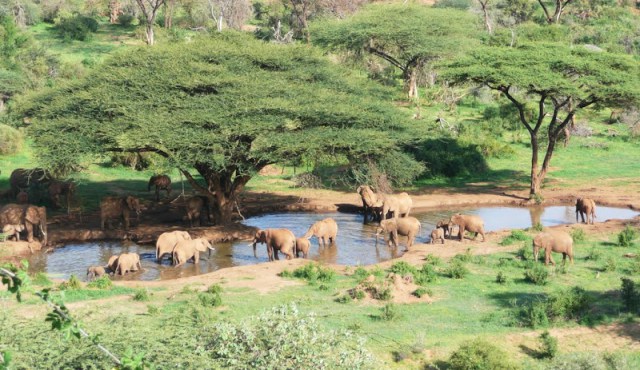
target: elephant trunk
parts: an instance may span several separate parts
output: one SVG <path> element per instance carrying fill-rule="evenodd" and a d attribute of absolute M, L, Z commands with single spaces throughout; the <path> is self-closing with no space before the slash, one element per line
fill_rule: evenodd
<path fill-rule="evenodd" d="M 250 245 L 252 245 L 254 257 L 257 258 L 256 250 L 256 246 L 257 242 L 255 241 Z"/>
<path fill-rule="evenodd" d="M 46 246 L 48 242 L 47 227 L 46 213 L 46 209 L 43 208 L 43 213 L 40 221 L 39 228 L 43 235 L 43 243 L 42 247 Z"/>

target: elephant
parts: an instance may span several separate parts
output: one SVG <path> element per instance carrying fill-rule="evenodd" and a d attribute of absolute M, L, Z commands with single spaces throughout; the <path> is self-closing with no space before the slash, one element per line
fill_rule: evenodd
<path fill-rule="evenodd" d="M 310 244 L 309 239 L 305 238 L 298 238 L 296 239 L 296 243 L 295 252 L 296 258 L 299 258 L 300 254 L 300 252 L 302 252 L 303 258 L 308 258 L 308 254 L 310 249 Z"/>
<path fill-rule="evenodd" d="M 188 232 L 184 231 L 173 231 L 171 232 L 166 232 L 161 234 L 158 239 L 156 243 L 156 260 L 160 262 L 163 256 L 167 253 L 171 255 L 175 247 L 179 241 L 184 240 L 190 240 L 192 239 Z"/>
<path fill-rule="evenodd" d="M 102 266 L 90 266 L 87 270 L 87 280 L 90 281 L 94 279 L 102 276 L 106 274 L 106 269 Z"/>
<path fill-rule="evenodd" d="M 407 245 L 405 251 L 408 251 L 413 244 L 416 236 L 418 235 L 421 229 L 420 221 L 414 217 L 408 216 L 403 218 L 382 220 L 376 230 L 376 241 L 381 233 L 384 233 L 384 239 L 388 246 L 398 247 L 398 235 L 407 236 Z"/>
<path fill-rule="evenodd" d="M 274 259 L 279 260 L 278 250 L 279 251 L 286 255 L 286 259 L 292 259 L 294 255 L 296 246 L 296 237 L 289 229 L 265 229 L 257 231 L 252 243 L 254 255 L 257 259 L 256 250 L 256 243 L 266 244 L 269 261 L 273 261 Z"/>
<path fill-rule="evenodd" d="M 442 229 L 444 237 L 447 238 L 451 238 L 451 234 L 453 230 L 454 225 L 450 224 L 449 220 L 445 219 L 438 221 L 436 225 L 436 228 Z"/>
<path fill-rule="evenodd" d="M 389 212 L 393 212 L 394 218 L 400 218 L 402 214 L 405 217 L 409 216 L 410 211 L 412 207 L 413 202 L 408 193 L 404 192 L 396 195 L 390 194 L 382 195 L 382 214 L 381 216 L 382 220 L 385 220 Z"/>
<path fill-rule="evenodd" d="M 108 221 L 111 229 L 112 227 L 110 219 L 123 217 L 124 225 L 125 230 L 128 230 L 130 225 L 130 212 L 134 211 L 139 219 L 141 212 L 141 205 L 139 200 L 132 196 L 128 196 L 124 197 L 104 197 L 100 203 L 101 230 L 105 230 L 105 221 Z"/>
<path fill-rule="evenodd" d="M 585 223 L 585 214 L 586 216 L 586 223 L 589 224 L 589 223 L 593 224 L 596 217 L 595 210 L 596 212 L 596 205 L 594 200 L 587 198 L 577 198 L 575 207 L 576 217 L 576 223 L 580 214 L 583 223 Z M 591 222 L 589 222 L 589 216 L 591 216 Z"/>
<path fill-rule="evenodd" d="M 46 209 L 45 207 L 39 207 L 32 205 L 7 204 L 0 209 L 0 226 L 13 225 L 21 225 L 27 232 L 27 242 L 34 242 L 34 229 L 41 234 L 41 242 L 43 246 L 47 246 L 47 232 Z"/>
<path fill-rule="evenodd" d="M 171 180 L 169 176 L 165 175 L 152 175 L 148 183 L 148 191 L 150 191 L 152 186 L 155 186 L 156 201 L 159 201 L 159 196 L 160 190 L 166 190 L 167 194 L 167 197 L 170 197 L 172 191 L 171 184 Z"/>
<path fill-rule="evenodd" d="M 533 240 L 532 244 L 533 246 L 534 261 L 538 260 L 539 249 L 545 249 L 545 266 L 550 262 L 555 266 L 555 263 L 551 255 L 551 251 L 563 254 L 563 264 L 566 263 L 566 257 L 569 257 L 571 264 L 573 264 L 573 239 L 569 234 L 563 231 L 554 230 L 552 231 L 547 231 L 539 233 Z"/>
<path fill-rule="evenodd" d="M 338 230 L 338 226 L 334 219 L 330 218 L 325 218 L 324 220 L 318 221 L 311 225 L 307 232 L 302 237 L 308 239 L 314 236 L 318 238 L 318 244 L 324 247 L 327 245 L 327 241 L 335 245 Z"/>
<path fill-rule="evenodd" d="M 19 168 L 12 171 L 9 179 L 11 190 L 15 197 L 22 189 L 28 189 L 33 186 L 46 185 L 53 177 L 50 172 L 42 168 L 26 169 Z"/>
<path fill-rule="evenodd" d="M 187 199 L 186 208 L 186 216 L 190 223 L 190 227 L 193 227 L 194 220 L 197 220 L 199 226 L 203 225 L 202 224 L 201 217 L 201 213 L 203 209 L 205 210 L 207 221 L 211 222 L 211 217 L 210 212 L 209 201 L 207 197 L 203 196 L 193 196 Z"/>
<path fill-rule="evenodd" d="M 465 231 L 469 231 L 477 233 L 473 239 L 477 238 L 478 234 L 482 235 L 483 241 L 485 241 L 484 222 L 480 216 L 474 215 L 463 215 L 459 213 L 451 216 L 449 223 L 449 229 L 451 230 L 454 224 L 459 226 L 459 240 L 462 241 L 463 240 Z"/>
<path fill-rule="evenodd" d="M 54 207 L 56 208 L 60 208 L 60 196 L 63 195 L 65 196 L 67 210 L 70 206 L 71 200 L 75 193 L 76 187 L 75 183 L 71 180 L 64 181 L 56 180 L 51 180 L 51 181 L 48 187 L 48 193 Z"/>
<path fill-rule="evenodd" d="M 123 253 L 118 256 L 117 261 L 116 267 L 113 274 L 117 275 L 119 271 L 121 276 L 128 272 L 134 272 L 140 270 L 141 268 L 140 256 L 136 253 Z"/>
<path fill-rule="evenodd" d="M 8 224 L 3 226 L 2 231 L 2 232 L 5 236 L 7 238 L 15 237 L 16 241 L 20 241 L 20 232 L 26 230 L 26 229 L 23 224 L 18 224 L 14 225 Z"/>
<path fill-rule="evenodd" d="M 107 267 L 110 271 L 111 273 L 115 273 L 117 267 L 119 255 L 114 255 L 110 257 L 107 263 Z"/>
<path fill-rule="evenodd" d="M 208 250 L 215 250 L 211 244 L 207 239 L 203 238 L 198 238 L 191 240 L 180 240 L 176 245 L 172 252 L 174 266 L 177 267 L 185 263 L 189 260 L 193 258 L 195 264 L 197 265 L 199 261 L 199 256 L 200 252 L 204 252 Z"/>
<path fill-rule="evenodd" d="M 442 243 L 443 245 L 445 242 L 445 233 L 443 229 L 438 227 L 436 229 L 432 230 L 431 235 L 431 239 L 430 243 L 435 245 L 435 241 L 439 239 Z"/>
<path fill-rule="evenodd" d="M 372 220 L 379 220 L 381 211 L 382 203 L 381 201 L 371 187 L 367 185 L 362 185 L 357 188 L 357 192 L 361 197 L 363 206 L 363 210 L 364 216 L 363 223 L 367 223 L 368 216 L 370 215 Z"/>

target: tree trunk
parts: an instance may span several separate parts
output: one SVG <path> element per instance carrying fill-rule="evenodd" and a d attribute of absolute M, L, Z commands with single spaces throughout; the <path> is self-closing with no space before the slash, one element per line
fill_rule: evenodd
<path fill-rule="evenodd" d="M 538 141 L 537 132 L 530 132 L 532 153 L 531 169 L 530 196 L 532 200 L 535 195 L 539 194 L 541 185 L 541 180 L 538 175 L 538 159 L 539 145 Z"/>
<path fill-rule="evenodd" d="M 114 24 L 117 23 L 119 14 L 120 14 L 120 5 L 119 1 L 115 0 L 111 0 L 109 3 L 109 13 L 110 19 L 109 17 L 110 24 Z"/>
<path fill-rule="evenodd" d="M 174 10 L 175 4 L 175 0 L 170 0 L 165 2 L 165 15 L 164 26 L 167 30 L 168 29 L 172 27 L 172 21 Z"/>
<path fill-rule="evenodd" d="M 403 73 L 405 82 L 405 89 L 407 92 L 408 98 L 418 100 L 417 72 L 417 68 L 407 67 Z"/>
<path fill-rule="evenodd" d="M 152 22 L 148 22 L 146 26 L 146 41 L 149 46 L 154 45 L 154 35 L 153 24 Z"/>

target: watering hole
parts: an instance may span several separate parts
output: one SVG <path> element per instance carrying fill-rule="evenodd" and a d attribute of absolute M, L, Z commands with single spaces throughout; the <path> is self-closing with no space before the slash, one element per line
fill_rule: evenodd
<path fill-rule="evenodd" d="M 155 260 L 155 247 L 151 245 L 140 245 L 118 241 L 94 242 L 70 243 L 50 254 L 38 253 L 29 258 L 31 272 L 42 271 L 56 278 L 68 278 L 72 274 L 82 278 L 86 273 L 86 268 L 91 265 L 106 265 L 110 256 L 126 252 L 135 252 L 141 255 L 143 270 L 116 279 L 137 280 L 160 280 L 180 278 L 211 272 L 226 267 L 254 264 L 268 261 L 266 246 L 257 244 L 257 259 L 253 255 L 253 250 L 248 241 L 241 241 L 214 244 L 215 249 L 210 255 L 202 252 L 199 264 L 188 263 L 177 268 L 172 267 L 167 257 L 160 265 Z M 386 247 L 382 239 L 376 245 L 374 224 L 362 225 L 362 214 L 334 213 L 289 213 L 271 214 L 249 218 L 243 223 L 260 228 L 287 228 L 293 231 L 296 236 L 302 236 L 311 224 L 326 217 L 331 217 L 336 220 L 339 229 L 336 245 L 324 248 L 319 247 L 316 238 L 311 239 L 312 246 L 309 257 L 314 260 L 345 265 L 371 264 L 399 257 L 404 249 L 405 240 L 401 237 L 399 249 L 395 250 Z M 421 220 L 422 230 L 415 243 L 423 243 L 428 241 L 430 232 L 439 220 L 448 218 L 455 213 L 476 214 L 484 218 L 486 231 L 527 228 L 539 222 L 545 226 L 575 223 L 575 206 L 551 206 L 526 208 L 508 207 L 461 208 L 450 210 L 435 210 L 427 212 L 417 212 L 411 215 Z M 598 207 L 596 221 L 602 222 L 612 218 L 621 219 L 631 219 L 640 213 L 626 208 Z"/>

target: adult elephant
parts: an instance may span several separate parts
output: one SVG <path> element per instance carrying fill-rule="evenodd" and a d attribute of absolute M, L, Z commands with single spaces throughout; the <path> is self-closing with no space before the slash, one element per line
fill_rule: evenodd
<path fill-rule="evenodd" d="M 382 220 L 385 220 L 387 215 L 389 212 L 393 213 L 395 219 L 409 216 L 410 211 L 413 203 L 411 197 L 405 192 L 398 194 L 388 194 L 382 195 Z"/>
<path fill-rule="evenodd" d="M 51 180 L 48 187 L 48 192 L 52 203 L 55 208 L 60 208 L 60 196 L 65 196 L 66 205 L 67 209 L 69 209 L 73 195 L 75 194 L 76 187 L 74 182 L 71 180 L 64 181 L 56 180 Z"/>
<path fill-rule="evenodd" d="M 381 233 L 383 234 L 385 242 L 388 246 L 398 247 L 398 235 L 405 236 L 407 237 L 407 243 L 405 251 L 408 251 L 415 241 L 415 237 L 419 234 L 421 227 L 419 220 L 414 217 L 408 216 L 407 217 L 395 219 L 382 220 L 376 230 L 376 241 Z"/>
<path fill-rule="evenodd" d="M 46 208 L 32 205 L 8 204 L 0 208 L 0 226 L 11 225 L 22 225 L 27 232 L 27 239 L 30 243 L 34 241 L 34 231 L 35 231 L 41 234 L 41 242 L 43 246 L 47 245 Z"/>
<path fill-rule="evenodd" d="M 463 240 L 465 231 L 468 231 L 476 233 L 474 240 L 477 238 L 478 234 L 482 235 L 482 241 L 485 242 L 484 222 L 480 216 L 474 215 L 464 215 L 459 213 L 451 216 L 449 223 L 449 229 L 450 231 L 453 225 L 459 225 L 459 240 L 462 241 Z"/>
<path fill-rule="evenodd" d="M 207 221 L 211 222 L 210 208 L 209 203 L 209 199 L 204 196 L 193 196 L 188 198 L 186 204 L 186 217 L 189 221 L 191 227 L 193 227 L 194 221 L 197 221 L 199 226 L 202 226 L 202 221 L 201 214 L 204 209 Z"/>
<path fill-rule="evenodd" d="M 586 216 L 586 223 L 589 224 L 589 223 L 593 224 L 596 217 L 595 210 L 596 212 L 596 206 L 595 201 L 589 198 L 577 198 L 575 207 L 576 217 L 576 222 L 578 222 L 579 215 L 580 215 L 583 223 L 585 223 L 585 214 Z"/>
<path fill-rule="evenodd" d="M 253 247 L 254 257 L 257 257 L 256 252 L 256 247 L 257 243 L 266 244 L 269 261 L 273 261 L 274 259 L 279 260 L 278 252 L 281 252 L 286 255 L 286 259 L 292 259 L 294 256 L 296 245 L 296 237 L 289 229 L 264 229 L 257 231 L 254 237 L 252 245 Z"/>
<path fill-rule="evenodd" d="M 159 201 L 159 196 L 160 190 L 165 190 L 167 193 L 167 197 L 170 197 L 172 191 L 171 184 L 171 180 L 169 176 L 165 175 L 152 175 L 148 183 L 148 191 L 150 191 L 152 186 L 155 186 L 156 201 Z"/>
<path fill-rule="evenodd" d="M 532 243 L 533 247 L 534 261 L 538 260 L 539 249 L 545 249 L 545 266 L 550 262 L 555 266 L 555 262 L 551 256 L 551 251 L 563 254 L 563 265 L 566 261 L 567 255 L 569 258 L 571 263 L 573 264 L 573 239 L 569 234 L 563 231 L 555 230 L 548 231 L 542 232 L 535 236 Z"/>
<path fill-rule="evenodd" d="M 357 192 L 361 197 L 362 202 L 363 206 L 363 210 L 364 216 L 363 223 L 367 223 L 368 217 L 370 215 L 373 221 L 380 219 L 380 215 L 382 203 L 378 198 L 378 196 L 370 186 L 366 185 L 362 185 L 357 188 Z"/>
<path fill-rule="evenodd" d="M 117 267 L 119 255 L 112 255 L 109 259 L 106 265 L 110 272 L 115 274 L 115 272 Z"/>
<path fill-rule="evenodd" d="M 101 200 L 100 207 L 101 229 L 104 230 L 106 220 L 109 224 L 109 227 L 112 228 L 111 219 L 116 218 L 122 218 L 124 222 L 124 226 L 125 230 L 128 230 L 130 225 L 130 213 L 135 212 L 138 218 L 141 213 L 141 205 L 139 200 L 132 196 L 127 196 L 125 197 L 106 197 Z"/>
<path fill-rule="evenodd" d="M 174 266 L 177 267 L 187 262 L 188 260 L 193 259 L 195 264 L 197 265 L 199 261 L 199 256 L 200 252 L 204 252 L 208 250 L 215 250 L 211 244 L 207 239 L 203 238 L 198 238 L 191 240 L 182 240 L 178 242 L 174 249 L 172 254 Z"/>
<path fill-rule="evenodd" d="M 307 232 L 302 237 L 308 239 L 313 236 L 317 237 L 319 246 L 325 247 L 328 243 L 335 244 L 338 231 L 338 227 L 336 221 L 331 218 L 325 218 L 325 219 L 318 221 L 311 225 Z"/>
<path fill-rule="evenodd" d="M 41 168 L 27 169 L 18 168 L 13 171 L 12 172 L 9 180 L 12 193 L 14 198 L 22 190 L 28 189 L 34 186 L 47 184 L 53 177 L 47 170 Z"/>
<path fill-rule="evenodd" d="M 192 239 L 188 232 L 184 231 L 174 231 L 170 232 L 166 232 L 161 234 L 158 239 L 156 243 L 156 259 L 159 263 L 161 261 L 163 256 L 167 253 L 171 255 L 175 247 L 180 241 L 185 240 L 190 240 Z"/>
<path fill-rule="evenodd" d="M 116 267 L 113 274 L 117 275 L 119 271 L 121 276 L 128 272 L 134 272 L 140 270 L 141 268 L 140 256 L 136 253 L 124 253 L 119 255 L 117 260 Z"/>

